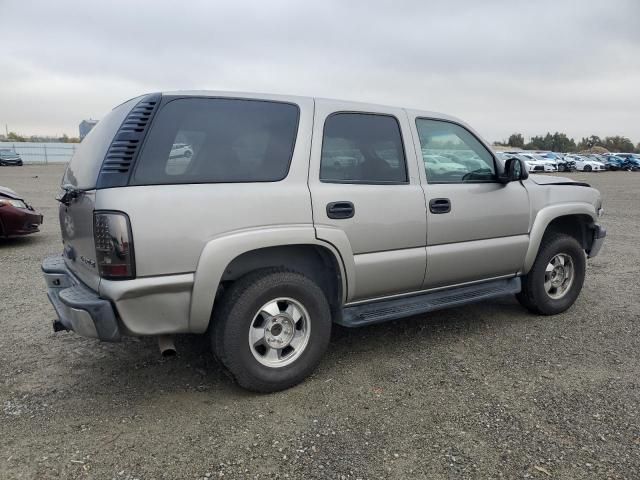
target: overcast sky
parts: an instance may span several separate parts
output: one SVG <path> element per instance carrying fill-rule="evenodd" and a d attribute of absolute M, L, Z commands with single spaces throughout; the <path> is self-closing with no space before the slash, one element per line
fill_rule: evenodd
<path fill-rule="evenodd" d="M 350 1 L 346 0 L 250 1 L 68 1 L 0 0 L 0 124 L 22 134 L 78 135 L 77 125 L 82 118 L 99 118 L 120 102 L 145 92 L 180 89 L 212 89 L 296 94 L 375 102 L 444 112 L 464 119 L 490 141 L 505 139 L 512 132 L 521 132 L 526 136 L 559 130 L 573 136 L 622 134 L 640 143 L 640 0 L 601 0 L 500 1 L 480 0 Z"/>

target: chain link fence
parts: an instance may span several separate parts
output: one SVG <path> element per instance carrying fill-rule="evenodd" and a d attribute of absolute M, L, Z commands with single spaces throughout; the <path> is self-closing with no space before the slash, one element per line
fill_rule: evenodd
<path fill-rule="evenodd" d="M 73 143 L 56 143 L 50 142 L 46 143 L 26 142 L 0 142 L 0 149 L 8 148 L 20 155 L 25 164 L 67 163 L 70 160 L 79 144 Z"/>

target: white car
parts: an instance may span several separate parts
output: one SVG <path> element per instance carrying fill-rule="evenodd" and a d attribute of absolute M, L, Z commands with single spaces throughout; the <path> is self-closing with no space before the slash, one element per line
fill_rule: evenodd
<path fill-rule="evenodd" d="M 579 171 L 591 172 L 592 171 L 606 171 L 605 165 L 601 162 L 596 161 L 585 157 L 574 157 L 576 164 L 576 169 Z"/>
<path fill-rule="evenodd" d="M 529 172 L 557 172 L 557 167 L 554 161 L 539 156 L 534 154 L 529 154 L 521 153 L 520 155 L 524 157 L 525 161 L 529 167 Z"/>
<path fill-rule="evenodd" d="M 426 168 L 437 175 L 439 174 L 455 172 L 456 173 L 465 174 L 469 172 L 468 168 L 444 156 L 440 155 L 426 154 L 423 151 L 423 156 Z M 430 162 L 426 163 L 427 158 Z"/>
<path fill-rule="evenodd" d="M 193 154 L 193 150 L 191 145 L 183 143 L 174 143 L 171 148 L 170 155 L 169 153 L 169 158 L 190 158 Z"/>
<path fill-rule="evenodd" d="M 525 154 L 539 164 L 543 164 L 545 172 L 557 172 L 558 170 L 556 161 L 539 154 Z"/>

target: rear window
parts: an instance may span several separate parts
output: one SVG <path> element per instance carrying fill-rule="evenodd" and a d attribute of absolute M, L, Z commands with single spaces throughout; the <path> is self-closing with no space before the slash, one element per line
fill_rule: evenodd
<path fill-rule="evenodd" d="M 157 114 L 137 165 L 132 181 L 135 185 L 156 184 L 251 182 L 270 182 L 282 180 L 287 175 L 293 153 L 298 124 L 299 108 L 292 104 L 259 100 L 184 98 L 170 101 Z"/>
<path fill-rule="evenodd" d="M 68 184 L 80 189 L 90 189 L 95 188 L 98 175 L 107 151 L 124 119 L 134 106 L 140 101 L 141 97 L 136 97 L 116 107 L 103 118 L 87 135 L 78 146 L 65 172 L 62 183 L 63 185 Z"/>

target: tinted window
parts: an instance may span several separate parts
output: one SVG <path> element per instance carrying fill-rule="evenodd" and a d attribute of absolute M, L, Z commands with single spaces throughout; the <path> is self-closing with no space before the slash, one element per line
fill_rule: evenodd
<path fill-rule="evenodd" d="M 434 183 L 455 183 L 491 181 L 495 181 L 495 167 L 492 154 L 468 131 L 463 127 L 449 122 L 424 119 L 417 119 L 416 124 L 420 141 L 425 169 L 428 181 Z"/>
<path fill-rule="evenodd" d="M 133 178 L 133 184 L 144 184 L 275 181 L 281 180 L 287 175 L 294 148 L 298 122 L 298 106 L 284 103 L 252 100 L 190 98 L 174 100 L 165 105 L 159 113 L 150 132 Z"/>
<path fill-rule="evenodd" d="M 385 115 L 350 113 L 338 113 L 326 118 L 324 129 L 320 175 L 320 180 L 328 182 L 361 183 L 407 183 L 406 163 L 399 124 L 394 117 Z"/>

